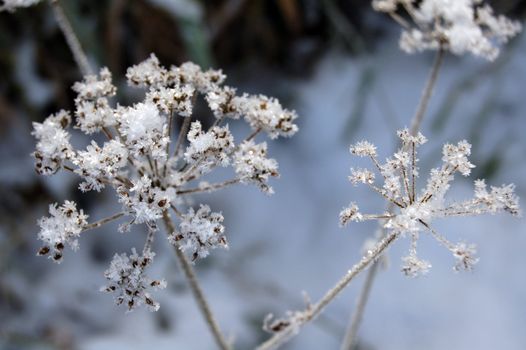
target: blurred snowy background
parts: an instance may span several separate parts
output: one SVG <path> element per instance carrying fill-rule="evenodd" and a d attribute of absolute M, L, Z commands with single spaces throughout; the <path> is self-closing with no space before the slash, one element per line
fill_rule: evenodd
<path fill-rule="evenodd" d="M 277 315 L 303 307 L 302 290 L 315 301 L 359 259 L 362 243 L 375 232 L 375 224 L 353 224 L 344 230 L 338 227 L 338 212 L 352 200 L 361 204 L 365 211 L 376 212 L 384 207 L 384 202 L 362 187 L 353 187 L 347 180 L 350 166 L 357 163 L 348 152 L 349 144 L 366 138 L 378 146 L 382 158 L 391 154 L 396 145 L 394 130 L 409 125 L 432 61 L 432 55 L 407 56 L 397 48 L 398 28 L 369 9 L 369 1 L 259 0 L 194 1 L 190 0 L 88 1 L 61 1 L 94 65 L 107 65 L 122 88 L 125 68 L 155 52 L 165 66 L 192 60 L 204 66 L 222 67 L 229 77 L 227 83 L 244 91 L 278 96 L 286 107 L 298 110 L 300 131 L 294 138 L 269 143 L 269 153 L 280 162 L 281 178 L 273 182 L 276 193 L 268 198 L 253 187 L 241 186 L 204 196 L 214 209 L 222 209 L 231 250 L 216 252 L 195 266 L 222 328 L 235 339 L 236 349 L 250 349 L 268 336 L 261 329 L 263 317 L 270 311 Z M 51 112 L 72 107 L 73 97 L 70 85 L 81 77 L 45 3 L 0 18 L 0 349 L 214 349 L 214 343 L 200 315 L 167 243 L 160 239 L 156 243 L 157 256 L 151 276 L 166 276 L 169 288 L 156 294 L 162 308 L 155 314 L 142 309 L 127 314 L 97 289 L 104 284 L 103 272 L 115 252 L 124 252 L 143 241 L 139 232 L 122 235 L 111 225 L 82 236 L 80 252 L 69 254 L 61 266 L 34 255 L 38 247 L 36 219 L 47 214 L 47 204 L 73 198 L 96 220 L 118 205 L 109 193 L 80 195 L 74 176 L 36 177 L 30 155 L 35 143 L 30 135 L 31 121 L 41 121 Z M 504 216 L 449 219 L 437 226 L 451 240 L 477 243 L 481 260 L 473 273 L 454 273 L 451 254 L 430 240 L 421 243 L 420 255 L 434 265 L 429 275 L 416 279 L 408 279 L 399 272 L 400 258 L 408 249 L 408 242 L 400 239 L 389 252 L 389 266 L 378 274 L 364 318 L 357 349 L 526 349 L 526 221 Z M 484 176 L 491 185 L 515 182 L 520 198 L 526 198 L 526 34 L 508 44 L 497 61 L 490 63 L 469 57 L 447 57 L 422 130 L 431 141 L 420 151 L 422 173 L 439 163 L 442 143 L 466 139 L 473 144 L 473 162 L 477 167 L 469 179 L 458 179 L 450 195 L 458 199 L 471 197 L 473 179 Z M 362 275 L 315 321 L 283 349 L 338 349 L 363 279 Z M 523 20 L 526 13 L 525 1 L 492 1 L 498 12 Z M 121 102 L 131 99 L 124 91 L 118 98 Z M 77 143 L 86 141 L 77 133 Z"/>

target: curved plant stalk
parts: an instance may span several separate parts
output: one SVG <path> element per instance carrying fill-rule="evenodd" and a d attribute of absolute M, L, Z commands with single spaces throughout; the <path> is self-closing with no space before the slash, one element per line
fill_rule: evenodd
<path fill-rule="evenodd" d="M 60 4 L 58 0 L 50 0 L 51 8 L 52 6 L 53 13 L 58 25 L 62 32 L 77 64 L 83 75 L 90 75 L 94 73 L 89 63 L 86 55 L 83 50 L 79 41 L 72 27 L 70 22 L 66 16 L 63 9 Z"/>
<path fill-rule="evenodd" d="M 372 250 L 371 250 L 341 278 L 334 287 L 327 292 L 323 298 L 313 305 L 308 305 L 304 311 L 295 313 L 291 321 L 272 337 L 260 345 L 256 350 L 266 350 L 275 349 L 279 347 L 299 333 L 300 329 L 307 323 L 316 318 L 354 278 L 368 267 L 370 263 L 378 264 L 377 260 L 390 245 L 398 238 L 398 234 L 391 233 L 381 239 Z M 418 133 L 437 79 L 440 66 L 443 60 L 444 50 L 440 49 L 437 53 L 431 72 L 423 91 L 416 113 L 412 120 L 410 132 L 414 135 Z M 353 317 L 351 320 L 349 329 L 346 334 L 345 341 L 352 344 L 359 326 L 377 268 L 376 266 L 369 270 L 364 290 L 360 293 L 359 308 L 359 314 Z"/>
<path fill-rule="evenodd" d="M 375 261 L 367 272 L 365 279 L 364 284 L 356 303 L 356 308 L 354 312 L 351 317 L 347 333 L 345 335 L 341 348 L 341 350 L 352 350 L 356 341 L 356 335 L 362 319 L 365 309 L 366 304 L 368 300 L 376 272 L 379 267 L 380 261 Z"/>
<path fill-rule="evenodd" d="M 342 344 L 341 350 L 351 350 L 356 342 L 357 333 L 362 319 L 372 286 L 373 282 L 378 270 L 379 261 L 375 261 L 372 266 L 367 272 L 364 284 L 361 290 L 356 304 L 356 308 L 351 317 L 349 325 Z M 414 137 L 419 131 L 430 99 L 438 77 L 438 73 L 442 64 L 445 53 L 443 49 L 438 49 L 433 65 L 425 86 L 415 114 L 412 119 L 410 128 L 410 132 Z M 413 190 L 415 187 L 413 183 Z M 391 207 L 387 210 L 390 211 Z"/>
<path fill-rule="evenodd" d="M 398 237 L 398 233 L 391 233 L 378 242 L 374 248 L 372 249 L 341 278 L 332 289 L 329 290 L 316 304 L 310 305 L 303 311 L 296 314 L 295 322 L 291 322 L 272 337 L 257 347 L 257 350 L 265 350 L 276 349 L 297 334 L 304 325 L 313 320 L 342 292 L 353 279 L 363 271 L 385 251 Z"/>
<path fill-rule="evenodd" d="M 175 246 L 174 250 L 194 297 L 205 320 L 210 329 L 219 348 L 223 350 L 230 350 L 231 347 L 221 332 L 219 325 L 216 320 L 200 285 L 191 264 L 183 253 L 179 248 L 179 246 Z M 175 226 L 168 213 L 165 212 L 163 218 L 168 233 L 175 232 Z"/>

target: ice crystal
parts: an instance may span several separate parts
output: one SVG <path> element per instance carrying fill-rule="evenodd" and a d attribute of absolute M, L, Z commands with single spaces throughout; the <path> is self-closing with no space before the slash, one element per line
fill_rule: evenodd
<path fill-rule="evenodd" d="M 109 69 L 103 67 L 97 75 L 88 75 L 71 87 L 75 93 L 75 127 L 87 135 L 99 133 L 107 139 L 101 142 L 99 135 L 95 136 L 84 149 L 76 150 L 71 144 L 68 129 L 72 121 L 69 112 L 63 111 L 48 117 L 43 123 L 33 123 L 33 134 L 37 141 L 34 157 L 36 172 L 49 176 L 62 169 L 79 176 L 81 180 L 79 187 L 82 192 L 114 189 L 122 211 L 88 224 L 86 215 L 71 202 L 50 207 L 51 218 L 41 218 L 39 237 L 45 244 L 38 253 L 42 255 L 50 254 L 57 261 L 61 260 L 64 246 L 78 247 L 78 239 L 83 231 L 96 228 L 110 221 L 126 218 L 119 226 L 119 232 L 128 232 L 133 225 L 143 224 L 149 231 L 141 257 L 137 253 L 116 255 L 106 275 L 111 284 L 104 290 L 117 292 L 116 302 L 126 304 L 130 310 L 144 303 L 153 311 L 159 307 L 146 291 L 153 286 L 144 276 L 144 270 L 153 260 L 152 243 L 161 219 L 169 218 L 172 211 L 180 222 L 178 232 L 169 232 L 170 241 L 179 249 L 189 253 L 193 259 L 206 257 L 213 248 L 227 247 L 222 214 L 212 212 L 206 204 L 194 211 L 183 197 L 195 193 L 210 192 L 238 183 L 254 184 L 267 193 L 272 193 L 268 178 L 278 175 L 276 161 L 267 157 L 267 143 L 254 143 L 253 139 L 266 132 L 271 138 L 293 135 L 297 130 L 295 112 L 284 109 L 276 99 L 263 96 L 236 95 L 236 89 L 222 85 L 226 77 L 220 70 L 204 70 L 190 62 L 168 68 L 162 66 L 153 53 L 149 58 L 127 70 L 126 77 L 130 86 L 141 88 L 145 98 L 130 106 L 116 104 L 110 99 L 117 94 Z M 194 105 L 200 94 L 216 119 L 209 128 L 194 117 Z M 245 119 L 251 128 L 247 136 L 236 144 L 226 119 Z M 203 177 L 217 168 L 231 166 L 234 178 L 216 183 L 208 183 Z"/>
<path fill-rule="evenodd" d="M 351 147 L 351 153 L 358 156 L 370 158 L 376 169 L 383 179 L 384 184 L 380 187 L 375 184 L 375 178 L 372 171 L 351 169 L 350 181 L 354 184 L 360 183 L 365 184 L 386 199 L 395 207 L 394 211 L 377 215 L 361 214 L 356 204 L 352 203 L 340 213 L 340 223 L 343 227 L 351 221 L 382 220 L 384 228 L 398 235 L 407 235 L 411 237 L 411 247 L 409 255 L 403 259 L 403 272 L 410 276 L 426 273 L 431 265 L 416 256 L 416 243 L 421 232 L 428 232 L 441 244 L 451 251 L 458 262 L 454 270 L 471 269 L 478 259 L 474 257 L 476 247 L 462 243 L 454 244 L 433 229 L 430 224 L 434 219 L 452 216 L 462 216 L 490 214 L 506 211 L 513 215 L 520 215 L 518 198 L 514 193 L 514 185 L 504 185 L 500 187 L 493 187 L 488 191 L 484 180 L 475 180 L 475 193 L 473 199 L 460 202 L 447 203 L 445 197 L 456 172 L 468 177 L 474 165 L 468 159 L 472 146 L 466 141 L 461 141 L 455 145 L 445 144 L 442 151 L 442 166 L 431 170 L 426 186 L 419 193 L 416 189 L 416 183 L 419 176 L 417 164 L 417 148 L 426 142 L 425 137 L 419 133 L 415 136 L 409 134 L 408 130 L 402 130 L 397 133 L 403 146 L 383 164 L 379 163 L 373 146 L 363 141 Z"/>
<path fill-rule="evenodd" d="M 469 52 L 477 56 L 483 57 L 489 60 L 494 60 L 499 54 L 497 43 L 504 43 L 521 31 L 520 22 L 512 21 L 501 15 L 497 16 L 493 13 L 492 8 L 481 0 L 425 0 L 421 1 L 409 0 L 373 0 L 373 8 L 378 11 L 388 13 L 404 27 L 400 40 L 400 48 L 409 53 L 426 50 L 444 48 L 455 54 L 460 55 Z M 403 8 L 411 19 L 412 23 L 408 22 L 396 12 Z"/>

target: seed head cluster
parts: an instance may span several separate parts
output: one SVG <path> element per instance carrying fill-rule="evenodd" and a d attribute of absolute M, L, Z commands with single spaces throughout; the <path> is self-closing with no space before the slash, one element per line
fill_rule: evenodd
<path fill-rule="evenodd" d="M 402 271 L 408 276 L 416 276 L 427 272 L 431 266 L 428 262 L 418 258 L 416 248 L 419 235 L 423 232 L 427 232 L 451 252 L 456 260 L 455 270 L 470 270 L 477 261 L 475 246 L 464 243 L 452 243 L 432 228 L 431 223 L 434 219 L 455 216 L 463 216 L 493 214 L 504 211 L 516 216 L 520 215 L 518 199 L 514 192 L 514 185 L 505 185 L 488 189 L 484 180 L 475 180 L 474 198 L 465 201 L 448 203 L 445 197 L 456 172 L 468 177 L 475 166 L 468 159 L 471 153 L 471 145 L 465 140 L 455 144 L 444 144 L 442 152 L 442 167 L 432 169 L 426 185 L 421 191 L 417 191 L 416 184 L 419 174 L 417 154 L 417 148 L 428 140 L 420 133 L 414 137 L 405 129 L 397 132 L 403 146 L 382 165 L 378 160 L 376 147 L 367 141 L 361 141 L 350 147 L 351 154 L 369 158 L 383 181 L 383 186 L 377 186 L 375 172 L 367 169 L 352 169 L 349 179 L 354 185 L 365 184 L 388 201 L 394 210 L 375 215 L 361 213 L 356 203 L 352 203 L 340 212 L 340 225 L 345 226 L 352 221 L 381 220 L 385 229 L 400 235 L 410 236 L 411 244 L 408 256 L 404 257 Z"/>
<path fill-rule="evenodd" d="M 499 54 L 498 43 L 505 43 L 521 31 L 521 26 L 519 22 L 510 20 L 502 15 L 495 15 L 492 8 L 481 0 L 425 0 L 421 1 L 409 0 L 373 0 L 373 8 L 378 11 L 386 13 L 402 25 L 403 29 L 400 39 L 400 48 L 409 53 L 444 48 L 457 55 L 461 55 L 468 52 L 474 55 L 493 61 Z"/>
<path fill-rule="evenodd" d="M 131 310 L 140 305 L 147 305 L 150 310 L 158 310 L 158 303 L 150 297 L 148 290 L 165 286 L 161 281 L 147 279 L 145 271 L 153 260 L 152 242 L 158 227 L 158 221 L 170 213 L 176 216 L 180 224 L 176 232 L 169 232 L 168 241 L 195 260 L 206 257 L 214 248 L 228 248 L 222 214 L 212 211 L 208 205 L 200 205 L 198 209 L 188 208 L 184 197 L 193 193 L 214 191 L 238 183 L 255 185 L 265 193 L 271 194 L 270 178 L 279 176 L 277 161 L 267 157 L 267 144 L 254 141 L 259 134 L 267 134 L 270 139 L 292 136 L 299 129 L 294 123 L 296 112 L 284 109 L 276 99 L 260 95 L 236 94 L 236 89 L 223 85 L 226 76 L 219 70 L 204 70 L 190 62 L 168 68 L 162 66 L 154 54 L 126 71 L 127 84 L 144 91 L 144 100 L 128 106 L 115 105 L 113 99 L 117 92 L 108 68 L 101 69 L 99 74 L 87 76 L 72 87 L 76 95 L 74 112 L 61 111 L 51 116 L 41 123 L 33 122 L 33 133 L 37 141 L 34 157 L 36 171 L 43 175 L 52 175 L 63 169 L 80 177 L 79 189 L 83 192 L 113 189 L 122 208 L 121 212 L 96 222 L 88 223 L 87 216 L 71 201 L 50 206 L 50 216 L 39 220 L 40 229 L 39 238 L 44 244 L 38 254 L 51 256 L 54 261 L 62 262 L 65 245 L 77 250 L 80 233 L 116 219 L 127 219 L 119 225 L 119 231 L 126 232 L 134 225 L 146 225 L 148 236 L 141 256 L 134 249 L 131 255 L 116 254 L 105 275 L 110 284 L 103 290 L 116 293 L 115 301 Z M 226 121 L 244 118 L 252 131 L 237 144 Z M 75 149 L 70 142 L 71 137 L 69 129 L 73 123 L 75 128 L 93 138 L 85 149 Z M 193 119 L 193 109 L 199 98 L 210 107 L 212 122 L 210 126 L 205 126 L 205 121 Z M 218 167 L 231 168 L 232 178 L 212 184 L 201 180 Z M 175 134 L 176 124 L 180 125 L 177 138 Z"/>

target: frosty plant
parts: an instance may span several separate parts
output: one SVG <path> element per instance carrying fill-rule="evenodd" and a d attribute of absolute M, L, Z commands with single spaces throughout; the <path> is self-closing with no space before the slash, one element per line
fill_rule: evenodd
<path fill-rule="evenodd" d="M 274 320 L 271 315 L 265 319 L 263 329 L 275 334 L 257 348 L 261 350 L 278 348 L 299 332 L 305 324 L 315 319 L 349 284 L 353 279 L 371 265 L 357 303 L 357 307 L 344 338 L 341 350 L 348 350 L 352 348 L 376 270 L 377 260 L 388 247 L 401 236 L 409 236 L 411 241 L 409 253 L 403 260 L 402 271 L 409 276 L 415 276 L 427 272 L 431 265 L 417 256 L 417 241 L 421 233 L 428 233 L 451 252 L 456 260 L 455 270 L 470 270 L 478 260 L 475 256 L 475 246 L 463 242 L 452 243 L 432 228 L 431 223 L 433 219 L 453 216 L 491 214 L 504 211 L 519 216 L 519 204 L 512 185 L 487 188 L 484 180 L 475 180 L 475 195 L 472 199 L 459 203 L 448 203 L 444 197 L 456 172 L 467 177 L 474 166 L 468 159 L 472 146 L 464 140 L 455 145 L 446 144 L 443 149 L 443 166 L 432 170 L 426 186 L 418 192 L 416 182 L 419 175 L 417 148 L 427 141 L 419 131 L 446 51 L 459 55 L 467 53 L 492 61 L 499 55 L 498 43 L 504 43 L 521 31 L 521 25 L 502 16 L 495 16 L 492 9 L 480 0 L 372 0 L 374 10 L 388 14 L 403 27 L 399 48 L 408 53 L 434 50 L 438 52 L 409 129 L 399 130 L 398 135 L 401 140 L 401 148 L 383 164 L 379 162 L 375 146 L 365 140 L 350 147 L 351 154 L 370 158 L 377 172 L 366 169 L 351 169 L 350 181 L 354 184 L 365 184 L 386 199 L 388 211 L 380 214 L 362 214 L 354 202 L 340 213 L 340 225 L 345 226 L 352 221 L 378 220 L 382 232 L 375 243 L 367 244 L 365 255 L 316 303 L 307 302 L 304 311 L 288 311 L 286 317 Z M 375 183 L 378 175 L 384 181 L 380 187 Z"/>
<path fill-rule="evenodd" d="M 193 193 L 211 192 L 236 184 L 254 184 L 267 194 L 274 192 L 268 180 L 279 175 L 277 162 L 267 157 L 267 144 L 253 141 L 259 133 L 265 133 L 271 138 L 292 136 L 297 130 L 295 112 L 284 109 L 277 100 L 261 95 L 238 95 L 234 88 L 222 85 L 225 77 L 220 70 L 202 70 L 192 62 L 168 68 L 162 67 L 153 53 L 147 60 L 128 69 L 126 76 L 129 85 L 146 91 L 143 101 L 130 106 L 112 106 L 110 99 L 116 92 L 109 69 L 102 68 L 98 76 L 89 75 L 72 86 L 77 95 L 75 102 L 75 127 L 89 136 L 98 133 L 104 134 L 107 140 L 101 144 L 94 140 L 83 150 L 75 150 L 71 144 L 68 128 L 73 122 L 69 112 L 61 111 L 49 117 L 42 123 L 33 123 L 33 134 L 38 141 L 34 154 L 36 170 L 41 175 L 52 175 L 61 169 L 81 177 L 79 188 L 82 192 L 101 190 L 108 187 L 114 190 L 123 211 L 89 224 L 88 216 L 70 200 L 61 205 L 53 204 L 49 207 L 50 216 L 38 220 L 41 228 L 38 237 L 44 244 L 37 254 L 47 256 L 56 262 L 62 262 L 67 246 L 78 250 L 78 241 L 84 232 L 114 220 L 122 220 L 119 231 L 127 233 L 132 225 L 144 225 L 148 232 L 142 252 L 132 249 L 131 254 L 115 254 L 105 274 L 109 284 L 101 290 L 114 294 L 116 303 L 123 304 L 129 312 L 144 304 L 152 311 L 158 310 L 160 304 L 151 297 L 151 290 L 165 287 L 166 281 L 147 278 L 146 271 L 156 255 L 152 250 L 152 243 L 158 230 L 158 221 L 163 220 L 168 230 L 168 243 L 174 247 L 192 290 L 221 348 L 229 347 L 221 334 L 197 281 L 190 262 L 205 257 L 214 249 L 228 247 L 222 215 L 203 203 L 199 207 L 185 209 L 185 198 Z M 208 129 L 198 120 L 193 120 L 193 108 L 198 96 L 203 96 L 216 119 Z M 245 138 L 236 144 L 227 122 L 244 118 L 253 131 Z M 210 183 L 199 180 L 219 167 L 232 167 L 232 177 L 222 182 Z M 173 137 L 176 117 L 183 120 L 177 137 Z M 172 218 L 172 213 L 179 223 L 177 228 Z"/>
<path fill-rule="evenodd" d="M 417 52 L 425 50 L 436 50 L 443 48 L 459 55 L 469 52 L 474 55 L 483 57 L 493 61 L 499 54 L 499 48 L 493 43 L 497 42 L 504 43 L 521 31 L 521 25 L 517 22 L 511 21 L 503 16 L 495 16 L 491 7 L 483 4 L 483 0 L 425 0 L 421 1 L 405 0 L 373 0 L 372 4 L 374 9 L 388 14 L 404 28 L 400 38 L 400 48 L 409 53 Z M 399 14 L 402 9 L 406 12 L 410 19 L 409 21 Z"/>
<path fill-rule="evenodd" d="M 457 145 L 447 144 L 443 147 L 442 167 L 432 169 L 426 185 L 420 192 L 416 188 L 416 181 L 419 176 L 417 152 L 417 148 L 428 140 L 420 133 L 413 137 L 406 128 L 398 132 L 403 147 L 383 164 L 378 163 L 376 147 L 367 141 L 358 142 L 350 148 L 350 152 L 356 156 L 370 158 L 383 182 L 382 187 L 375 184 L 375 173 L 367 169 L 352 169 L 349 179 L 354 185 L 365 184 L 395 206 L 396 211 L 373 215 L 360 213 L 357 205 L 353 203 L 340 213 L 340 225 L 345 226 L 352 221 L 381 220 L 386 231 L 396 236 L 410 236 L 411 242 L 408 256 L 404 257 L 402 271 L 407 275 L 413 277 L 427 272 L 431 265 L 417 257 L 417 241 L 421 233 L 428 232 L 442 245 L 449 249 L 456 260 L 455 270 L 470 270 L 478 259 L 474 256 L 475 247 L 462 242 L 454 244 L 432 228 L 431 223 L 433 219 L 455 216 L 481 215 L 488 213 L 493 214 L 504 211 L 516 216 L 520 214 L 518 200 L 514 192 L 514 186 L 491 187 L 489 192 L 484 180 L 476 180 L 474 198 L 461 202 L 448 203 L 445 197 L 456 172 L 468 177 L 474 165 L 467 159 L 471 152 L 471 145 L 465 141 L 461 141 Z"/>

